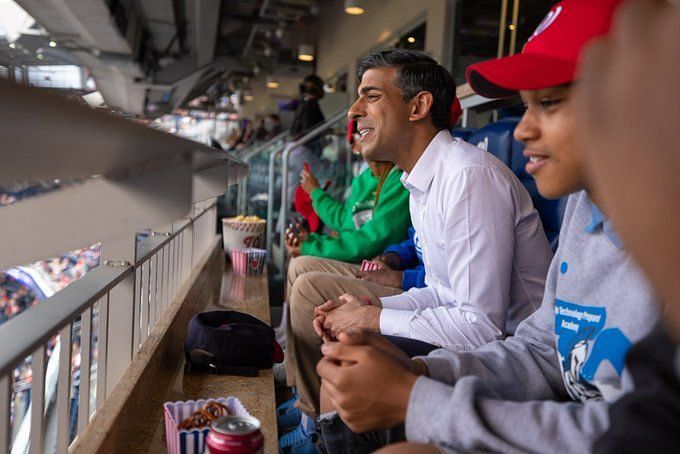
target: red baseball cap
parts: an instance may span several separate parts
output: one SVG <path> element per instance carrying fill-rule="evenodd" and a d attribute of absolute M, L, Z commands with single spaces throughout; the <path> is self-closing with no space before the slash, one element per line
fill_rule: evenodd
<path fill-rule="evenodd" d="M 457 96 L 456 96 L 451 106 L 450 113 L 450 118 L 451 126 L 453 127 L 463 112 L 461 104 Z"/>
<path fill-rule="evenodd" d="M 574 80 L 581 50 L 592 39 L 606 34 L 609 30 L 614 12 L 624 0 L 565 0 L 556 4 L 544 18 L 519 54 L 483 62 L 469 66 L 466 71 L 466 78 L 473 90 L 480 95 L 490 98 L 510 97 L 520 90 L 535 90 L 565 84 Z"/>

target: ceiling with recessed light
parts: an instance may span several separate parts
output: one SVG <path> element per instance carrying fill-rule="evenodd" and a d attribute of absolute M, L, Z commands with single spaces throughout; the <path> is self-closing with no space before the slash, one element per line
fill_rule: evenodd
<path fill-rule="evenodd" d="M 313 62 L 300 61 L 297 54 L 301 44 L 315 44 L 319 0 L 68 0 L 49 2 L 42 0 L 16 0 L 37 22 L 46 34 L 33 36 L 22 35 L 16 43 L 18 50 L 9 48 L 10 41 L 0 36 L 0 65 L 33 65 L 60 61 L 61 57 L 89 68 L 100 91 L 109 105 L 136 114 L 165 112 L 184 105 L 197 96 L 206 93 L 211 100 L 247 86 L 248 80 L 259 75 L 306 75 L 313 69 Z M 56 43 L 57 47 L 49 47 L 50 39 Z M 36 60 L 39 53 L 43 60 Z"/>

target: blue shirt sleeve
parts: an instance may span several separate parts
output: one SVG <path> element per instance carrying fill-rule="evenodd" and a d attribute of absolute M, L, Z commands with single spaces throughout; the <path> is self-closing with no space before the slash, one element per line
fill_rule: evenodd
<path fill-rule="evenodd" d="M 402 287 L 404 291 L 408 291 L 412 287 L 421 288 L 426 287 L 425 280 L 425 269 L 424 265 L 419 265 L 417 267 L 405 270 L 403 274 L 402 281 Z"/>
<path fill-rule="evenodd" d="M 417 255 L 414 239 L 415 229 L 411 226 L 408 231 L 408 238 L 402 242 L 397 244 L 393 244 L 387 247 L 383 253 L 383 254 L 394 253 L 400 257 L 401 263 L 401 269 L 408 269 L 418 265 L 421 263 Z"/>

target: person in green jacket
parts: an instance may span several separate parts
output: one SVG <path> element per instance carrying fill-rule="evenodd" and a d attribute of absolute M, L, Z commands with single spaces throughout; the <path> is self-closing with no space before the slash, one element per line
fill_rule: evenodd
<path fill-rule="evenodd" d="M 353 180 L 351 192 L 346 202 L 342 203 L 334 199 L 323 190 L 312 173 L 306 170 L 302 170 L 300 186 L 311 196 L 313 207 L 320 219 L 331 229 L 337 232 L 337 236 L 326 235 L 307 232 L 298 225 L 296 234 L 291 228 L 286 231 L 286 247 L 291 256 L 308 255 L 333 259 L 346 262 L 359 262 L 363 259 L 371 259 L 381 253 L 388 245 L 399 242 L 406 238 L 408 229 L 411 225 L 409 209 L 409 195 L 400 180 L 402 172 L 390 162 L 374 161 L 367 161 L 368 168 Z"/>

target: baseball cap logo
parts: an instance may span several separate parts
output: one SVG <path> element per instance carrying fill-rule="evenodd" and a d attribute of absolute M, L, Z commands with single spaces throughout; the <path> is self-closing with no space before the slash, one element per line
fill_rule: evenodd
<path fill-rule="evenodd" d="M 555 22 L 555 21 L 561 13 L 564 7 L 560 5 L 555 8 L 548 13 L 538 26 L 534 33 L 532 35 L 527 42 L 529 42 L 542 33 Z"/>

